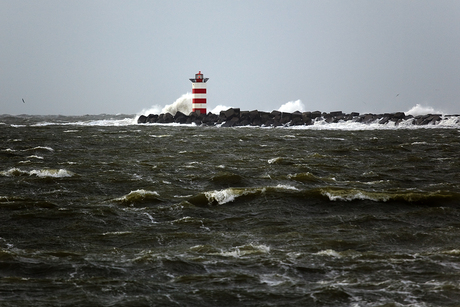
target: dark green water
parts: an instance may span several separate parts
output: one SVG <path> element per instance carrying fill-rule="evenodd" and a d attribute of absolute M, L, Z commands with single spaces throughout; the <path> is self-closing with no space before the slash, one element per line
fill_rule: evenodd
<path fill-rule="evenodd" d="M 181 126 L 136 125 L 134 119 L 113 116 L 56 117 L 0 117 L 0 306 L 458 306 L 460 301 L 460 133 L 459 126 L 398 128 L 383 126 L 326 126 L 298 129 L 276 128 L 228 128 Z"/>

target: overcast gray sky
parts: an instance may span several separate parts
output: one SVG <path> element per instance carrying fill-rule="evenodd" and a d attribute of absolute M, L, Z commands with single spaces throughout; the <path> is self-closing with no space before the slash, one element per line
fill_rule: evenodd
<path fill-rule="evenodd" d="M 220 105 L 239 107 L 243 110 L 273 110 L 290 101 L 301 100 L 306 111 L 387 112 L 406 111 L 418 104 L 451 114 L 460 112 L 460 1 L 388 0 L 319 1 L 299 0 L 234 0 L 230 1 L 208 0 L 193 1 L 39 0 L 0 0 L 0 114 L 59 114 L 68 115 L 116 113 L 135 114 L 154 105 L 164 106 L 172 103 L 183 94 L 191 91 L 191 79 L 200 69 L 208 78 L 208 110 Z"/>

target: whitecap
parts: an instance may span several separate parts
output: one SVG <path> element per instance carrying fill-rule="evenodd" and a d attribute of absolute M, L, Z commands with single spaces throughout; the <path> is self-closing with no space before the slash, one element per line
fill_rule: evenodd
<path fill-rule="evenodd" d="M 44 159 L 44 157 L 35 155 L 30 155 L 32 156 L 28 156 L 25 158 L 31 158 L 40 159 Z"/>
<path fill-rule="evenodd" d="M 239 197 L 237 190 L 233 189 L 227 189 L 218 191 L 217 190 L 204 193 L 209 202 L 211 202 L 215 201 L 219 204 L 224 204 L 229 202 L 233 202 L 238 195 Z"/>
<path fill-rule="evenodd" d="M 451 250 L 445 251 L 442 253 L 446 254 L 458 256 L 460 256 L 460 249 L 453 249 Z"/>
<path fill-rule="evenodd" d="M 44 146 L 37 146 L 28 150 L 43 150 L 52 151 L 50 152 L 54 151 L 54 149 L 50 147 Z"/>
<path fill-rule="evenodd" d="M 268 254 L 270 253 L 270 247 L 266 245 L 262 244 L 256 244 L 250 243 L 245 245 L 234 247 L 229 250 L 224 250 L 219 253 L 219 255 L 227 257 L 235 257 L 235 258 L 247 256 L 251 255 Z"/>
<path fill-rule="evenodd" d="M 208 191 L 203 193 L 207 200 L 209 204 L 216 203 L 220 205 L 235 201 L 239 197 L 251 195 L 263 194 L 268 190 L 280 190 L 299 191 L 296 187 L 288 185 L 283 184 L 279 184 L 276 186 L 259 187 L 251 188 L 229 188 L 221 190 Z"/>
<path fill-rule="evenodd" d="M 424 129 L 449 128 L 458 129 L 460 124 L 460 116 L 453 115 L 451 116 L 443 116 L 440 121 L 432 125 L 419 125 L 413 124 L 413 118 L 409 118 L 401 121 L 397 124 L 391 121 L 385 124 L 379 124 L 380 118 L 370 123 L 362 123 L 354 121 L 340 121 L 337 123 L 328 123 L 322 118 L 318 119 L 312 123 L 312 125 L 293 126 L 285 127 L 277 127 L 277 128 L 297 130 L 328 130 L 351 131 L 387 130 L 411 129 L 409 130 Z"/>
<path fill-rule="evenodd" d="M 28 173 L 31 175 L 35 175 L 42 178 L 46 177 L 61 178 L 66 177 L 70 177 L 74 175 L 74 173 L 64 169 L 40 169 L 38 170 L 33 170 Z"/>
<path fill-rule="evenodd" d="M 8 177 L 13 176 L 19 176 L 29 174 L 29 173 L 18 168 L 12 168 L 6 171 L 2 171 L 1 170 L 0 175 Z"/>
<path fill-rule="evenodd" d="M 296 283 L 293 279 L 286 275 L 274 274 L 263 274 L 261 275 L 260 276 L 260 282 L 265 284 L 271 287 L 275 287 L 281 285 L 291 284 L 295 284 Z"/>
<path fill-rule="evenodd" d="M 150 137 L 157 138 L 161 138 L 170 137 L 173 135 L 167 134 L 163 135 L 149 135 Z"/>
<path fill-rule="evenodd" d="M 269 164 L 273 164 L 281 160 L 283 158 L 279 157 L 274 157 L 276 158 L 269 159 L 268 162 Z"/>
<path fill-rule="evenodd" d="M 292 190 L 298 191 L 299 189 L 293 186 L 287 185 L 279 184 L 273 188 L 277 189 Z"/>
<path fill-rule="evenodd" d="M 148 216 L 151 222 L 151 223 L 155 224 L 159 222 L 156 222 L 152 216 L 153 215 L 148 214 L 150 213 L 144 212 L 144 214 Z"/>
<path fill-rule="evenodd" d="M 74 175 L 74 173 L 70 171 L 63 169 L 36 169 L 29 171 L 25 171 L 18 168 L 12 168 L 8 170 L 0 172 L 0 175 L 7 176 L 22 176 L 27 175 L 32 176 L 32 175 L 43 178 L 48 177 L 59 178 L 66 177 L 70 177 Z"/>
<path fill-rule="evenodd" d="M 104 236 L 109 235 L 122 235 L 131 234 L 134 232 L 130 231 L 116 231 L 114 232 L 107 232 L 103 233 Z"/>
<path fill-rule="evenodd" d="M 142 199 L 154 197 L 154 198 L 159 196 L 159 195 L 156 191 L 152 191 L 141 189 L 137 189 L 139 190 L 131 191 L 130 193 L 119 198 L 116 198 L 115 201 L 119 201 L 123 202 L 130 201 L 142 200 Z"/>
<path fill-rule="evenodd" d="M 326 256 L 330 256 L 339 258 L 342 256 L 339 253 L 334 250 L 330 249 L 326 249 L 328 250 L 322 250 L 314 254 L 317 255 Z"/>
<path fill-rule="evenodd" d="M 227 188 L 227 189 L 204 192 L 204 194 L 210 204 L 216 202 L 220 205 L 227 203 L 232 202 L 238 197 L 248 195 L 260 193 L 264 193 L 266 189 L 264 188 Z"/>
<path fill-rule="evenodd" d="M 88 120 L 90 121 L 64 122 L 45 122 L 36 124 L 30 126 L 32 127 L 53 126 L 53 125 L 66 126 L 72 125 L 81 126 L 103 126 L 107 127 L 114 126 L 118 127 L 119 126 L 125 126 L 137 124 L 137 117 L 133 118 L 115 119 Z"/>
<path fill-rule="evenodd" d="M 367 192 L 351 189 L 353 190 L 339 190 L 329 191 L 321 190 L 321 194 L 328 197 L 332 201 L 343 201 L 364 200 L 369 200 L 378 202 L 379 201 L 387 201 L 391 198 L 387 195 L 382 193 L 371 192 Z"/>

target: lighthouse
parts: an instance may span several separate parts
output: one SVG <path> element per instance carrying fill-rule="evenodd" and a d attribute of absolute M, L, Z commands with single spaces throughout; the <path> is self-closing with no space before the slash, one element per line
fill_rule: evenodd
<path fill-rule="evenodd" d="M 206 82 L 207 82 L 209 78 L 203 78 L 203 75 L 200 70 L 196 75 L 195 73 L 195 78 L 189 79 L 192 83 L 192 112 L 196 112 L 202 114 L 206 114 Z"/>

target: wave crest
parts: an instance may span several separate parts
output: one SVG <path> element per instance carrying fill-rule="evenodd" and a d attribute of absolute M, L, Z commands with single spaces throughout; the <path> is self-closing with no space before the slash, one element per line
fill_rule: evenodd
<path fill-rule="evenodd" d="M 124 204 L 130 205 L 143 203 L 148 202 L 160 202 L 159 194 L 155 191 L 150 191 L 142 189 L 137 189 L 139 190 L 131 191 L 130 193 L 119 198 L 116 198 L 115 201 Z"/>
<path fill-rule="evenodd" d="M 286 185 L 278 185 L 276 186 L 261 187 L 245 188 L 229 188 L 221 190 L 217 190 L 200 193 L 188 199 L 190 203 L 197 206 L 220 205 L 236 201 L 253 197 L 257 197 L 268 192 L 271 193 L 278 193 L 282 191 L 287 192 L 298 191 L 298 189 L 292 186 Z"/>
<path fill-rule="evenodd" d="M 412 203 L 429 203 L 434 202 L 435 204 L 437 200 L 445 201 L 452 200 L 456 200 L 460 199 L 460 194 L 440 191 L 428 192 L 398 191 L 400 192 L 380 192 L 353 189 L 327 188 L 319 189 L 321 195 L 328 197 L 330 201 L 344 201 L 367 200 L 378 202 L 383 202 L 398 201 Z"/>
<path fill-rule="evenodd" d="M 18 168 L 12 168 L 8 170 L 0 172 L 0 175 L 8 177 L 15 176 L 36 176 L 41 178 L 45 178 L 49 177 L 54 178 L 58 178 L 71 177 L 75 175 L 76 174 L 72 172 L 65 169 L 42 169 L 27 171 L 22 170 Z"/>

